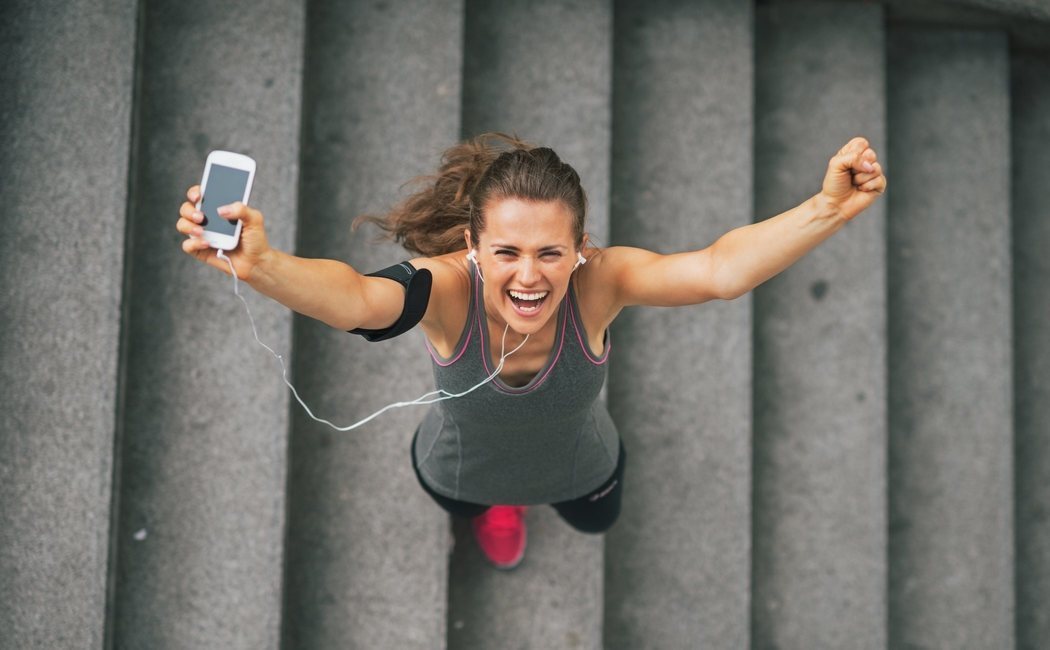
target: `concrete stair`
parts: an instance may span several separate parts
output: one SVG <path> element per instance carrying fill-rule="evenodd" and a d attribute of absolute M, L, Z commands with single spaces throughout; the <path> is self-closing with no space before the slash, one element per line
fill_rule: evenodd
<path fill-rule="evenodd" d="M 1040 0 L 862 1 L 506 0 L 179 2 L 15 0 L 0 8 L 0 222 L 0 648 L 1043 648 L 1050 644 L 1050 263 L 1050 210 L 1050 6 Z M 400 183 L 434 169 L 441 150 L 458 139 L 491 130 L 509 131 L 554 148 L 579 170 L 588 192 L 592 241 L 671 252 L 707 246 L 725 232 L 792 207 L 817 191 L 829 156 L 855 134 L 870 138 L 891 181 L 887 197 L 797 264 L 742 298 L 689 308 L 627 310 L 614 326 L 607 400 L 629 452 L 623 519 L 605 536 L 578 535 L 547 508 L 530 509 L 528 559 L 511 574 L 486 567 L 464 522 L 453 522 L 420 491 L 409 463 L 409 442 L 422 410 L 391 412 L 352 432 L 338 433 L 308 418 L 280 381 L 279 364 L 256 344 L 230 281 L 181 253 L 176 211 L 211 149 L 243 151 L 260 161 L 253 198 L 275 247 L 372 271 L 409 255 L 349 226 L 356 215 L 381 211 L 401 196 Z M 292 313 L 248 290 L 260 337 L 284 355 L 297 388 L 317 415 L 342 424 L 431 389 L 431 371 L 419 331 L 376 346 Z"/>
<path fill-rule="evenodd" d="M 886 201 L 877 204 L 790 269 L 754 290 L 754 411 L 752 629 L 754 647 L 886 648 L 886 358 Z M 798 204 L 812 194 L 831 153 L 856 134 L 864 134 L 887 159 L 883 164 L 896 191 L 895 149 L 886 144 L 885 10 L 877 5 L 808 4 L 761 7 L 756 20 L 756 215 L 776 214 L 780 205 Z"/>

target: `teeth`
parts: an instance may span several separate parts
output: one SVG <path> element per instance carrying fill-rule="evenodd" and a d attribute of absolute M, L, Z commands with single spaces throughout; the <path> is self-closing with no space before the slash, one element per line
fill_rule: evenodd
<path fill-rule="evenodd" d="M 542 299 L 549 293 L 548 291 L 538 292 L 533 292 L 529 293 L 511 290 L 508 292 L 512 297 L 524 300 L 530 300 L 530 301 Z"/>

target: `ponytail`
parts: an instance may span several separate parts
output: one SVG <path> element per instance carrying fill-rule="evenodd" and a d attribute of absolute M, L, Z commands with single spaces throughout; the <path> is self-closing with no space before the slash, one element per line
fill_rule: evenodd
<path fill-rule="evenodd" d="M 472 199 L 479 182 L 494 161 L 505 151 L 529 150 L 533 147 L 516 136 L 502 133 L 486 133 L 447 149 L 442 156 L 441 165 L 436 175 L 418 177 L 407 184 L 422 187 L 383 216 L 363 215 L 353 221 L 355 231 L 364 222 L 374 223 L 384 231 L 386 238 L 394 240 L 409 251 L 427 257 L 431 257 L 465 249 L 463 231 L 471 226 Z"/>

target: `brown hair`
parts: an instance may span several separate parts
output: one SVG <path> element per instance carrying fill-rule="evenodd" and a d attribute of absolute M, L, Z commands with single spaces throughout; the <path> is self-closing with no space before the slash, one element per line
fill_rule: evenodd
<path fill-rule="evenodd" d="M 354 220 L 355 229 L 363 222 L 375 223 L 392 239 L 411 252 L 430 257 L 464 249 L 463 229 L 470 228 L 472 241 L 477 242 L 485 226 L 483 210 L 491 201 L 507 198 L 541 201 L 561 201 L 572 212 L 574 241 L 578 249 L 582 245 L 587 201 L 578 173 L 550 148 L 533 146 L 515 136 L 502 133 L 486 133 L 447 149 L 442 156 L 441 165 L 436 175 L 418 177 L 409 183 L 423 186 L 383 216 L 363 215 Z"/>

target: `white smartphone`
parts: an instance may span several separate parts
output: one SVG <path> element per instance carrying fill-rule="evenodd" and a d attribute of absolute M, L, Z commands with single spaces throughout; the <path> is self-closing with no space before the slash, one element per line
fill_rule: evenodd
<path fill-rule="evenodd" d="M 238 243 L 242 225 L 240 220 L 230 221 L 217 214 L 217 208 L 239 201 L 247 205 L 255 174 L 256 164 L 253 159 L 245 155 L 215 149 L 208 155 L 201 183 L 201 198 L 196 208 L 203 213 L 204 219 L 201 225 L 203 230 L 202 238 L 213 248 L 225 250 L 234 250 Z"/>

